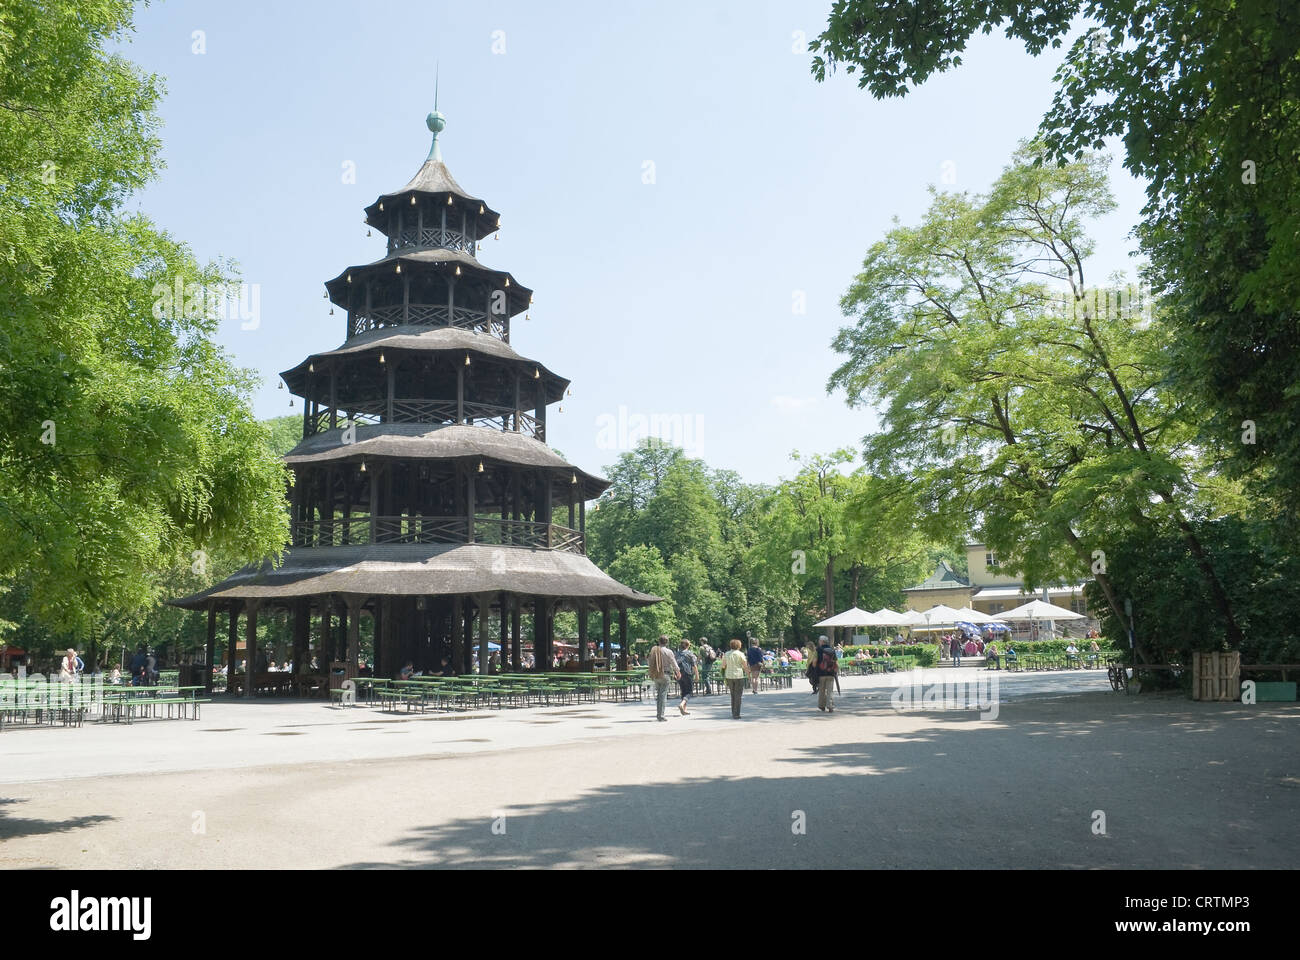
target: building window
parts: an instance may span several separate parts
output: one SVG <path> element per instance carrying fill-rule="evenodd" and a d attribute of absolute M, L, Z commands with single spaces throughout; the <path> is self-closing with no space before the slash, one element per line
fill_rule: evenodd
<path fill-rule="evenodd" d="M 1086 615 L 1087 611 L 1086 606 L 1086 602 L 1084 597 L 1082 593 L 1072 596 L 1071 608 L 1073 612 Z"/>
<path fill-rule="evenodd" d="M 996 556 L 991 552 L 986 552 L 986 568 L 993 569 L 998 566 L 998 562 Z"/>
<path fill-rule="evenodd" d="M 996 603 L 990 603 L 990 614 L 997 614 L 1004 611 L 1005 607 L 1003 603 L 998 602 Z"/>

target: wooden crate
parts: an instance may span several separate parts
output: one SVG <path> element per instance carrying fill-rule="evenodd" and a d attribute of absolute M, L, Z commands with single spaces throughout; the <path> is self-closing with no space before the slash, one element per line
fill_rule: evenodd
<path fill-rule="evenodd" d="M 1192 695 L 1194 700 L 1219 701 L 1238 701 L 1241 695 L 1240 680 L 1240 652 L 1193 653 L 1193 684 Z"/>

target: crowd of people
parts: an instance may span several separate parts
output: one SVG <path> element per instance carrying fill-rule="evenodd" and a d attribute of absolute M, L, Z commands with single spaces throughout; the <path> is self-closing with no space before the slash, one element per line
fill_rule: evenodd
<path fill-rule="evenodd" d="M 705 638 L 700 638 L 698 654 L 687 639 L 682 639 L 674 651 L 670 638 L 664 634 L 646 656 L 648 678 L 655 690 L 656 720 L 666 722 L 668 692 L 671 682 L 677 682 L 680 697 L 677 707 L 681 716 L 689 715 L 688 702 L 701 684 L 705 695 L 713 695 L 716 685 L 725 685 L 730 696 L 732 718 L 740 719 L 742 700 L 747 680 L 751 695 L 760 693 L 762 673 L 778 659 L 773 652 L 763 650 L 756 639 L 747 638 L 748 645 L 739 638 L 730 639 L 727 651 L 720 654 Z M 834 694 L 838 688 L 839 662 L 845 654 L 842 645 L 835 645 L 823 634 L 816 645 L 809 644 L 803 652 L 808 665 L 806 675 L 818 696 L 818 709 L 828 713 L 834 713 Z M 720 660 L 722 676 L 715 679 L 713 671 Z M 780 656 L 781 665 L 789 665 L 788 653 Z"/>

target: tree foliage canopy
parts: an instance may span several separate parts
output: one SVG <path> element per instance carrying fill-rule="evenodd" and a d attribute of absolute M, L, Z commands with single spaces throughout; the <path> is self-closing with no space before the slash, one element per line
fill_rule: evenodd
<path fill-rule="evenodd" d="M 23 596 L 26 610 L 51 629 L 89 632 L 105 615 L 142 612 L 162 593 L 158 572 L 189 565 L 194 550 L 252 560 L 276 554 L 287 538 L 283 494 L 288 474 L 266 447 L 267 431 L 252 417 L 248 400 L 254 381 L 213 343 L 218 318 L 179 301 L 162 306 L 154 284 L 216 290 L 233 278 L 228 264 L 199 265 L 190 251 L 144 217 L 122 211 L 126 198 L 159 171 L 156 107 L 161 83 L 105 48 L 131 30 L 131 4 L 111 1 L 31 3 L 2 0 L 0 10 L 0 279 L 0 580 Z"/>
<path fill-rule="evenodd" d="M 1060 0 L 1029 5 L 1005 0 L 917 0 L 882 5 L 868 0 L 836 0 L 825 31 L 814 42 L 813 74 L 820 80 L 840 65 L 877 98 L 901 96 L 934 74 L 957 67 L 972 35 L 1000 30 L 1035 54 L 1070 43 L 1056 77 L 1057 89 L 1040 129 L 1044 156 L 1062 162 L 1076 159 L 1115 135 L 1123 139 L 1126 168 L 1149 182 L 1139 235 L 1171 330 L 1168 372 L 1199 407 L 1200 443 L 1216 460 L 1249 479 L 1261 502 L 1295 533 L 1300 514 L 1300 271 L 1300 111 L 1300 6 L 1268 0 L 1241 0 L 1225 5 L 1188 0 Z"/>

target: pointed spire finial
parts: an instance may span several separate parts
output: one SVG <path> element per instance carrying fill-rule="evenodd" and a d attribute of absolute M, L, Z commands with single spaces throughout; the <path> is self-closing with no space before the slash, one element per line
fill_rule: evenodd
<path fill-rule="evenodd" d="M 442 159 L 438 142 L 438 134 L 446 127 L 446 119 L 438 110 L 438 77 L 439 67 L 436 65 L 435 78 L 435 108 L 433 112 L 429 113 L 426 119 L 426 123 L 429 129 L 433 134 L 433 141 L 426 162 L 430 160 L 442 162 Z"/>

